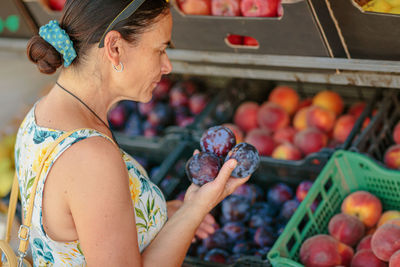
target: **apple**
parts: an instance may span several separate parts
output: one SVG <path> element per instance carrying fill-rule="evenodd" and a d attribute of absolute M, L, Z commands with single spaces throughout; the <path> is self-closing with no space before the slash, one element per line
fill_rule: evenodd
<path fill-rule="evenodd" d="M 55 11 L 62 11 L 64 7 L 66 0 L 49 0 L 49 5 L 50 9 L 54 10 Z"/>
<path fill-rule="evenodd" d="M 227 37 L 227 39 L 229 43 L 229 44 L 234 45 L 243 45 L 243 36 L 239 35 L 229 34 Z"/>
<path fill-rule="evenodd" d="M 244 45 L 247 46 L 259 46 L 259 45 L 258 41 L 254 38 L 249 36 L 245 36 L 243 42 Z"/>
<path fill-rule="evenodd" d="M 211 13 L 215 16 L 240 16 L 240 1 L 238 0 L 212 0 Z"/>
<path fill-rule="evenodd" d="M 250 17 L 275 17 L 277 16 L 279 0 L 242 0 L 241 3 L 240 8 L 243 15 L 243 16 Z"/>
<path fill-rule="evenodd" d="M 178 0 L 178 4 L 180 8 L 184 14 L 193 15 L 210 15 L 211 13 L 211 0 Z"/>

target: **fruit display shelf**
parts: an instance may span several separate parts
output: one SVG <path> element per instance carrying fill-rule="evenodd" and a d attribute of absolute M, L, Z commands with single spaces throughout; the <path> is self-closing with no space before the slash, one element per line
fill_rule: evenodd
<path fill-rule="evenodd" d="M 321 24 L 315 16 L 313 5 L 310 1 L 305 0 L 287 1 L 282 1 L 282 12 L 263 12 L 262 9 L 268 9 L 270 5 L 278 5 L 278 1 L 272 0 L 267 4 L 263 5 L 259 10 L 260 14 L 251 14 L 259 17 L 249 17 L 251 12 L 252 1 L 244 0 L 241 6 L 243 16 L 222 16 L 200 15 L 189 15 L 184 13 L 208 14 L 203 12 L 204 6 L 211 5 L 211 1 L 194 1 L 190 0 L 180 4 L 181 10 L 178 6 L 178 1 L 173 1 L 171 10 L 174 21 L 173 35 L 172 42 L 176 48 L 203 51 L 262 54 L 333 57 L 333 55 L 343 55 L 344 51 L 337 35 L 333 36 L 336 30 L 332 23 L 323 24 L 327 28 L 322 30 Z M 243 36 L 254 39 L 258 46 L 235 45 L 229 42 L 229 35 Z M 330 43 L 320 31 L 330 31 Z M 198 12 L 193 12 L 196 7 L 199 8 Z M 276 13 L 281 16 L 275 17 Z M 287 41 L 290 35 L 290 42 Z M 321 4 L 320 8 L 324 8 Z"/>
<path fill-rule="evenodd" d="M 365 11 L 356 3 L 352 0 L 328 0 L 330 6 L 332 10 L 332 15 L 337 22 L 337 26 L 340 30 L 342 34 L 344 42 L 348 50 L 348 57 L 353 58 L 378 59 L 383 60 L 400 60 L 400 54 L 396 52 L 400 44 L 400 40 L 396 37 L 400 34 L 400 14 L 376 13 L 379 12 L 390 12 L 390 6 L 387 2 L 381 1 L 381 7 L 377 7 L 374 11 Z M 394 5 L 400 5 L 400 1 L 387 1 Z M 367 1 L 358 1 L 361 2 L 369 2 Z"/>
<path fill-rule="evenodd" d="M 400 173 L 396 171 L 385 169 L 369 158 L 363 155 L 348 151 L 337 151 L 332 157 L 322 171 L 305 198 L 289 221 L 284 230 L 268 254 L 268 258 L 274 267 L 304 267 L 299 262 L 299 252 L 303 241 L 312 236 L 328 232 L 328 224 L 332 216 L 340 212 L 341 204 L 347 195 L 355 191 L 364 190 L 370 192 L 381 200 L 383 206 L 383 210 L 396 210 L 400 209 L 400 190 L 399 185 Z M 311 208 L 312 204 L 316 201 L 319 203 L 315 210 Z"/>
<path fill-rule="evenodd" d="M 268 183 L 277 182 L 285 182 L 289 184 L 296 185 L 305 179 L 315 179 L 318 175 L 335 150 L 349 148 L 350 144 L 361 128 L 369 110 L 377 90 L 373 88 L 367 88 L 336 86 L 330 86 L 315 84 L 305 84 L 299 83 L 295 84 L 287 83 L 283 83 L 294 88 L 302 99 L 312 97 L 318 92 L 328 88 L 341 96 L 344 102 L 346 111 L 353 104 L 360 101 L 367 103 L 363 113 L 359 116 L 352 130 L 345 141 L 340 144 L 333 144 L 329 147 L 324 148 L 318 152 L 310 154 L 299 160 L 286 160 L 276 159 L 268 156 L 262 156 L 260 166 L 258 170 L 254 175 Z M 245 81 L 235 83 L 237 88 L 247 88 L 242 90 L 238 89 L 238 94 L 233 93 L 228 97 L 223 98 L 222 102 L 217 103 L 211 113 L 211 117 L 205 118 L 202 123 L 198 125 L 197 129 L 194 133 L 193 138 L 198 141 L 205 129 L 211 126 L 232 122 L 234 117 L 235 111 L 243 102 L 254 102 L 261 103 L 268 100 L 268 96 L 275 84 L 270 82 L 265 83 L 260 81 L 260 83 Z M 251 113 L 247 116 L 243 116 L 243 120 L 248 120 Z"/>
<path fill-rule="evenodd" d="M 192 132 L 205 118 L 209 117 L 215 104 L 220 101 L 227 90 L 225 84 L 230 79 L 213 79 L 213 81 L 209 81 L 204 77 L 183 77 L 179 75 L 172 75 L 163 78 L 163 82 L 160 83 L 154 92 L 153 100 L 147 103 L 138 103 L 130 101 L 121 101 L 109 114 L 109 121 L 117 140 L 122 147 L 133 154 L 148 157 L 150 156 L 159 161 L 166 157 L 183 141 L 191 140 Z"/>
<path fill-rule="evenodd" d="M 384 90 L 386 91 L 381 91 L 377 98 L 376 97 L 371 108 L 368 112 L 367 116 L 371 116 L 375 112 L 377 113 L 372 119 L 369 125 L 361 132 L 357 138 L 355 138 L 349 150 L 364 154 L 377 161 L 376 163 L 386 167 L 384 163 L 398 169 L 399 169 L 399 162 L 396 166 L 396 160 L 399 156 L 395 153 L 399 150 L 399 145 L 395 146 L 399 141 L 399 131 L 395 131 L 395 127 L 400 121 L 400 92 L 397 90 Z M 386 153 L 390 147 L 396 148 L 390 153 Z M 385 160 L 385 154 L 386 156 L 386 163 Z"/>

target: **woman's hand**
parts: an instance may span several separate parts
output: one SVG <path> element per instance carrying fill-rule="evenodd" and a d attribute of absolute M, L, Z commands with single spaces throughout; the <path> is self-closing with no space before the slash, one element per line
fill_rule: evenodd
<path fill-rule="evenodd" d="M 250 177 L 242 178 L 234 178 L 230 176 L 232 172 L 235 168 L 237 164 L 237 160 L 231 159 L 225 162 L 215 180 L 207 183 L 201 187 L 192 183 L 187 190 L 184 201 L 186 203 L 193 205 L 193 207 L 206 214 L 210 212 L 216 205 L 229 195 L 233 193 L 239 186 L 247 182 Z M 197 149 L 194 154 L 198 153 Z"/>
<path fill-rule="evenodd" d="M 214 218 L 211 214 L 207 214 L 200 225 L 197 229 L 195 235 L 196 236 L 201 239 L 207 238 L 209 235 L 214 233 L 215 231 L 216 222 Z M 171 218 L 176 211 L 183 205 L 183 201 L 179 200 L 173 200 L 167 202 L 167 208 L 168 218 Z M 193 238 L 192 242 L 196 240 L 194 239 Z"/>

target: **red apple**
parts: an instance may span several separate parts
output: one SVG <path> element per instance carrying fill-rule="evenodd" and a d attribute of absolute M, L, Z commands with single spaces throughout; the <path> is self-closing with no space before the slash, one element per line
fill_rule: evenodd
<path fill-rule="evenodd" d="M 243 36 L 239 35 L 229 34 L 227 37 L 228 42 L 232 45 L 243 45 Z"/>
<path fill-rule="evenodd" d="M 243 40 L 243 44 L 246 46 L 259 46 L 259 45 L 258 41 L 254 38 L 249 36 L 245 36 Z"/>
<path fill-rule="evenodd" d="M 183 13 L 190 15 L 210 15 L 211 13 L 211 0 L 178 0 L 178 2 L 179 6 Z"/>
<path fill-rule="evenodd" d="M 247 17 L 276 17 L 278 8 L 279 0 L 242 0 L 240 5 L 242 14 Z"/>
<path fill-rule="evenodd" d="M 50 9 L 54 10 L 55 11 L 62 11 L 64 7 L 66 0 L 49 0 L 49 5 Z"/>
<path fill-rule="evenodd" d="M 211 13 L 215 16 L 240 16 L 240 1 L 238 0 L 212 0 Z"/>

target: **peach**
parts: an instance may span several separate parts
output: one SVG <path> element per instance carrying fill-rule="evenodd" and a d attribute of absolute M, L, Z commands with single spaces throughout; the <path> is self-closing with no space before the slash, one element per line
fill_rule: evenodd
<path fill-rule="evenodd" d="M 306 127 L 307 129 L 307 124 L 306 115 L 309 107 L 305 107 L 305 108 L 300 109 L 295 115 L 293 119 L 293 125 L 296 130 L 300 131 L 305 129 Z"/>
<path fill-rule="evenodd" d="M 308 155 L 312 153 L 317 152 L 321 149 L 327 145 L 327 141 L 328 139 L 326 135 L 322 132 L 316 129 L 312 128 L 307 128 L 295 134 L 294 142 L 297 147 L 304 153 L 302 154 Z"/>
<path fill-rule="evenodd" d="M 387 264 L 379 259 L 375 256 L 372 250 L 368 249 L 363 249 L 359 251 L 354 255 L 354 256 L 351 263 L 351 267 L 387 267 Z"/>
<path fill-rule="evenodd" d="M 278 130 L 274 133 L 273 138 L 276 143 L 281 144 L 286 142 L 293 143 L 293 140 L 296 133 L 296 131 L 293 127 L 287 126 L 289 127 L 282 128 Z"/>
<path fill-rule="evenodd" d="M 272 153 L 272 158 L 278 159 L 289 160 L 300 160 L 302 157 L 301 151 L 296 147 L 293 145 L 289 143 L 285 143 L 276 147 Z"/>
<path fill-rule="evenodd" d="M 254 146 L 258 151 L 260 155 L 265 156 L 270 156 L 274 150 L 275 146 L 273 139 L 270 135 L 269 132 L 263 129 L 253 129 L 253 130 L 249 132 L 245 138 L 245 142 L 250 144 Z"/>
<path fill-rule="evenodd" d="M 328 228 L 330 235 L 337 239 L 339 241 L 347 245 L 352 246 L 356 245 L 360 239 L 364 236 L 365 228 L 362 222 L 354 216 L 346 214 L 341 213 L 332 217 L 329 223 Z"/>
<path fill-rule="evenodd" d="M 339 242 L 332 237 L 328 235 L 317 235 L 307 239 L 302 245 L 300 251 L 300 257 L 301 261 L 305 266 L 310 267 L 331 266 L 335 266 L 340 265 L 342 260 L 338 248 Z"/>
<path fill-rule="evenodd" d="M 349 109 L 348 113 L 349 115 L 353 115 L 357 120 L 360 115 L 361 115 L 364 110 L 366 106 L 366 103 L 364 102 L 356 102 L 358 103 L 354 103 Z"/>
<path fill-rule="evenodd" d="M 288 86 L 279 86 L 275 88 L 274 88 L 270 94 L 269 97 L 269 101 L 277 104 L 284 108 L 289 115 L 293 115 L 297 109 L 297 108 L 299 104 L 299 97 L 296 91 L 290 87 Z"/>
<path fill-rule="evenodd" d="M 306 118 L 307 124 L 309 127 L 313 127 L 318 129 L 324 132 L 330 132 L 333 128 L 335 124 L 336 117 L 334 113 L 331 111 L 325 108 L 317 106 L 311 106 L 308 110 L 306 114 Z"/>
<path fill-rule="evenodd" d="M 385 261 L 389 261 L 390 257 L 397 251 L 400 250 L 400 226 L 394 224 L 390 224 L 386 223 L 377 229 L 375 233 L 372 238 L 371 245 L 373 253 L 381 260 Z"/>
<path fill-rule="evenodd" d="M 364 249 L 371 249 L 371 244 L 372 236 L 374 235 L 368 235 L 364 237 L 359 243 L 356 248 L 357 251 Z"/>
<path fill-rule="evenodd" d="M 343 101 L 340 95 L 335 92 L 329 90 L 325 90 L 318 93 L 313 99 L 313 105 L 319 106 L 327 109 L 333 111 L 336 115 L 340 115 L 343 111 L 344 105 Z"/>
<path fill-rule="evenodd" d="M 249 132 L 249 131 L 258 127 L 257 116 L 259 109 L 259 105 L 255 102 L 248 101 L 243 103 L 239 106 L 235 112 L 234 117 L 234 123 L 238 126 L 245 132 Z"/>
<path fill-rule="evenodd" d="M 389 147 L 388 149 L 385 153 L 384 158 L 384 162 L 387 167 L 393 169 L 400 169 L 400 146 L 399 144 Z"/>
<path fill-rule="evenodd" d="M 221 125 L 228 128 L 234 133 L 236 139 L 236 143 L 240 143 L 243 142 L 244 138 L 244 136 L 243 132 L 237 125 L 230 123 L 226 123 Z"/>
<path fill-rule="evenodd" d="M 382 203 L 377 197 L 370 193 L 365 191 L 357 191 L 347 196 L 342 203 L 341 209 L 342 213 L 343 213 L 355 216 L 364 223 L 367 228 L 372 227 L 377 223 L 382 213 Z"/>
<path fill-rule="evenodd" d="M 393 138 L 396 144 L 400 144 L 400 120 L 396 125 L 393 132 Z"/>
<path fill-rule="evenodd" d="M 354 249 L 349 246 L 343 243 L 339 242 L 338 247 L 339 248 L 337 248 L 341 258 L 341 262 L 340 266 L 343 266 L 350 267 L 352 259 L 354 255 Z"/>
<path fill-rule="evenodd" d="M 334 127 L 333 134 L 333 138 L 338 141 L 342 143 L 344 143 L 352 130 L 356 122 L 356 118 L 352 115 L 344 115 L 340 117 L 339 118 Z"/>
<path fill-rule="evenodd" d="M 266 129 L 271 132 L 274 132 L 279 129 L 288 126 L 290 122 L 289 114 L 280 106 L 277 104 L 270 102 L 265 102 L 259 109 L 257 117 L 258 123 L 261 127 Z"/>
<path fill-rule="evenodd" d="M 381 226 L 390 220 L 398 218 L 400 218 L 400 212 L 396 210 L 391 210 L 384 212 L 381 216 L 377 224 L 377 227 L 379 227 Z"/>
<path fill-rule="evenodd" d="M 399 267 L 400 265 L 400 250 L 396 252 L 390 257 L 389 263 L 389 267 Z"/>
<path fill-rule="evenodd" d="M 393 224 L 399 226 L 400 226 L 400 218 L 397 218 L 389 220 L 385 223 L 383 224 Z"/>

